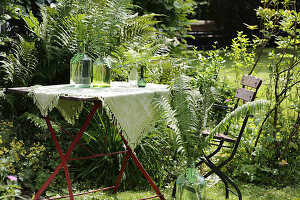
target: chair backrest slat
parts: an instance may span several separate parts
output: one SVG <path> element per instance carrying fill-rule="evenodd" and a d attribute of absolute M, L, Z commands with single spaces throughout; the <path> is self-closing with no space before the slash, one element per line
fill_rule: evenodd
<path fill-rule="evenodd" d="M 262 83 L 262 79 L 251 75 L 243 75 L 242 79 L 241 80 L 241 85 L 248 86 L 253 88 L 258 89 Z"/>
<path fill-rule="evenodd" d="M 250 102 L 254 100 L 255 96 L 255 92 L 253 91 L 242 88 L 238 88 L 236 93 L 235 97 L 245 101 Z"/>

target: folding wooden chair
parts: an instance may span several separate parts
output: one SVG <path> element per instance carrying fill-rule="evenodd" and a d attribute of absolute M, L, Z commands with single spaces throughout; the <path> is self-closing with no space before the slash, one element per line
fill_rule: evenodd
<path fill-rule="evenodd" d="M 204 178 L 208 178 L 211 174 L 216 173 L 224 183 L 225 187 L 225 197 L 229 199 L 229 191 L 236 195 L 240 200 L 242 199 L 241 193 L 237 185 L 226 175 L 221 171 L 221 168 L 231 161 L 234 157 L 236 153 L 246 126 L 250 115 L 246 114 L 241 127 L 237 136 L 232 135 L 228 134 L 228 132 L 230 125 L 229 125 L 224 133 L 220 133 L 214 136 L 213 142 L 215 143 L 210 144 L 217 146 L 213 152 L 208 155 L 204 155 L 204 157 L 200 158 L 200 162 L 196 163 L 196 167 L 198 167 L 204 163 L 212 170 L 204 175 Z M 225 106 L 215 105 L 215 106 L 229 111 L 236 110 L 241 99 L 243 103 L 250 102 L 254 100 L 258 91 L 258 90 L 262 83 L 262 79 L 256 77 L 251 75 L 243 75 L 241 82 L 242 88 L 238 88 L 236 93 L 235 98 L 237 98 L 235 105 L 233 108 Z M 231 148 L 231 153 L 229 157 L 221 163 L 215 164 L 212 161 L 212 157 L 216 155 L 222 148 Z M 176 189 L 176 183 L 175 185 L 172 196 L 175 197 Z M 207 136 L 211 133 L 207 132 L 202 132 L 203 136 Z M 234 188 L 236 192 L 232 191 L 229 187 L 230 185 Z"/>

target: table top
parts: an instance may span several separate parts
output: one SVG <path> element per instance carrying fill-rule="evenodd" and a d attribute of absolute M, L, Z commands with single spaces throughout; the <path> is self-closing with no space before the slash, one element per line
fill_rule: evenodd
<path fill-rule="evenodd" d="M 43 116 L 47 116 L 50 111 L 55 107 L 60 111 L 63 116 L 69 123 L 74 124 L 76 119 L 78 118 L 83 107 L 83 102 L 88 102 L 101 101 L 108 115 L 116 119 L 118 127 L 123 130 L 123 133 L 129 145 L 133 150 L 138 143 L 139 143 L 143 135 L 151 125 L 156 115 L 156 109 L 153 100 L 157 94 L 169 99 L 169 86 L 165 85 L 154 84 L 148 83 L 146 87 L 142 88 L 134 87 L 130 87 L 129 82 L 112 82 L 111 87 L 105 88 L 76 88 L 69 85 L 61 85 L 39 86 L 11 88 L 6 89 L 8 93 L 15 93 L 27 95 L 31 97 Z"/>
<path fill-rule="evenodd" d="M 59 95 L 59 99 L 78 101 L 85 101 L 90 102 L 99 100 L 99 94 L 108 97 L 122 95 L 132 95 L 145 93 L 149 92 L 164 91 L 168 91 L 168 86 L 159 84 L 148 83 L 146 87 L 134 87 L 130 86 L 128 82 L 112 82 L 111 87 L 101 88 L 93 88 L 95 87 L 87 88 L 78 88 L 72 87 L 68 84 L 56 85 L 41 86 L 23 87 L 7 88 L 5 92 L 10 93 L 23 94 L 25 95 L 30 93 L 35 88 L 44 88 L 45 91 L 42 91 L 46 94 L 47 89 L 52 90 L 51 93 L 56 92 L 55 90 L 57 87 L 57 94 Z"/>
<path fill-rule="evenodd" d="M 91 102 L 92 101 L 96 101 L 99 99 L 96 97 L 78 96 L 61 96 L 58 98 L 66 100 L 83 101 Z M 8 93 L 22 94 L 26 95 L 28 94 L 31 87 L 17 87 L 13 88 L 7 88 L 6 91 Z"/>

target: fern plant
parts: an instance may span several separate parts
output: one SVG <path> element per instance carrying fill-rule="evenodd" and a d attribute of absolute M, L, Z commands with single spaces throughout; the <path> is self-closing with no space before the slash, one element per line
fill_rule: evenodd
<path fill-rule="evenodd" d="M 165 98 L 160 96 L 156 98 L 155 103 L 156 106 L 162 116 L 174 131 L 179 149 L 182 149 L 184 154 L 188 159 L 188 163 L 193 160 L 200 156 L 201 149 L 205 148 L 206 142 L 199 133 L 199 130 L 201 130 L 206 126 L 206 122 L 208 111 L 212 105 L 212 101 L 211 97 L 212 93 L 208 90 L 207 94 L 202 95 L 196 91 L 191 89 L 189 85 L 189 78 L 185 76 L 181 75 L 176 77 L 174 84 L 171 88 L 172 94 L 172 98 L 171 103 Z"/>
<path fill-rule="evenodd" d="M 71 1 L 63 0 L 55 7 L 41 6 L 42 21 L 41 22 L 31 13 L 22 17 L 26 23 L 28 28 L 32 33 L 31 38 L 37 51 L 38 68 L 34 75 L 39 84 L 55 84 L 68 82 L 68 76 L 63 76 L 69 72 L 69 62 L 71 58 L 77 51 L 79 44 L 83 41 L 86 45 L 86 52 L 91 58 L 95 59 L 100 56 L 105 57 L 109 56 L 115 59 L 112 60 L 124 60 L 124 53 L 134 47 L 142 47 L 147 48 L 149 45 L 159 47 L 158 41 L 163 39 L 155 39 L 160 33 L 154 26 L 158 21 L 154 20 L 155 14 L 150 14 L 139 16 L 133 12 L 133 6 L 130 0 L 116 0 L 112 1 L 102 0 L 89 0 L 85 1 L 77 0 Z M 119 67 L 125 66 L 118 64 Z"/>
<path fill-rule="evenodd" d="M 14 86 L 25 86 L 30 80 L 34 71 L 36 68 L 37 63 L 36 56 L 36 50 L 34 46 L 34 43 L 26 41 L 20 36 L 19 37 L 19 41 L 14 42 L 13 45 L 12 49 L 12 53 L 4 58 L 5 59 L 0 61 L 2 65 L 1 67 L 5 73 L 6 74 L 4 78 L 7 82 L 12 83 L 14 83 Z"/>
<path fill-rule="evenodd" d="M 208 129 L 207 125 L 208 112 L 213 105 L 214 93 L 208 89 L 204 94 L 200 94 L 197 90 L 192 89 L 189 85 L 190 80 L 191 79 L 183 75 L 179 75 L 171 88 L 172 94 L 171 102 L 167 99 L 161 96 L 155 97 L 155 105 L 159 111 L 160 115 L 165 119 L 167 124 L 172 128 L 176 136 L 177 143 L 179 147 L 183 152 L 187 159 L 187 164 L 190 165 L 198 158 L 203 155 L 204 150 L 208 147 L 209 142 L 215 134 L 226 129 L 227 125 L 234 121 L 236 121 L 247 114 L 254 114 L 257 112 L 262 112 L 269 105 L 269 101 L 263 100 L 258 100 L 244 104 L 230 113 L 216 126 L 212 129 L 209 137 L 205 137 L 201 134 L 204 130 Z"/>
<path fill-rule="evenodd" d="M 138 68 L 138 66 L 145 66 L 149 70 L 153 69 L 157 66 L 157 62 L 162 63 L 167 59 L 167 60 L 171 59 L 169 55 L 170 45 L 170 40 L 164 36 L 160 35 L 153 35 L 153 36 L 149 38 L 145 41 L 140 41 L 137 43 L 128 44 L 127 48 L 118 56 L 119 60 L 117 64 L 121 66 L 125 69 L 123 73 L 125 77 L 126 76 L 128 71 L 133 68 Z M 157 72 L 156 76 L 160 74 L 158 73 Z"/>
<path fill-rule="evenodd" d="M 19 42 L 15 42 L 12 53 L 6 55 L 0 67 L 1 73 L 5 75 L 5 79 L 3 82 L 3 87 L 28 86 L 38 84 L 44 85 L 69 83 L 69 66 L 70 60 L 77 51 L 79 40 L 85 40 L 87 53 L 91 58 L 95 59 L 99 56 L 109 56 L 116 60 L 123 60 L 124 52 L 134 46 L 143 46 L 154 42 L 158 32 L 153 25 L 158 22 L 153 19 L 155 15 L 151 14 L 142 16 L 133 13 L 133 6 L 130 0 L 89 0 L 85 1 L 79 0 L 62 0 L 55 6 L 40 6 L 41 16 L 40 22 L 32 13 L 22 15 L 22 18 L 25 22 L 30 33 L 24 38 L 20 36 Z M 160 45 L 156 41 L 155 46 Z"/>

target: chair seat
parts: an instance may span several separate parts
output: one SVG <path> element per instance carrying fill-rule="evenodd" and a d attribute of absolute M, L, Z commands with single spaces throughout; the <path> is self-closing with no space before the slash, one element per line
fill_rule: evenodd
<path fill-rule="evenodd" d="M 215 139 L 222 140 L 227 142 L 236 143 L 236 140 L 232 138 L 221 133 L 219 133 L 215 135 L 214 138 Z M 207 136 L 209 136 L 210 132 L 206 131 L 205 131 L 201 134 L 206 137 Z"/>

